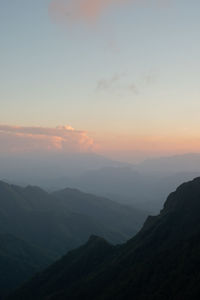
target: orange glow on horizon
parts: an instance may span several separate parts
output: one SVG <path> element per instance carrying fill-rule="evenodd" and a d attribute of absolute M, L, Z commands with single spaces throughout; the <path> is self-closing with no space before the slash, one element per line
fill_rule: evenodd
<path fill-rule="evenodd" d="M 132 155 L 131 154 L 132 151 L 134 157 L 135 152 L 142 157 L 149 156 L 155 156 L 170 155 L 179 154 L 200 152 L 200 137 L 180 136 L 146 136 L 120 136 L 104 137 L 99 139 L 98 145 L 99 145 L 98 149 L 98 153 L 115 157 L 120 156 L 126 156 L 126 154 Z"/>

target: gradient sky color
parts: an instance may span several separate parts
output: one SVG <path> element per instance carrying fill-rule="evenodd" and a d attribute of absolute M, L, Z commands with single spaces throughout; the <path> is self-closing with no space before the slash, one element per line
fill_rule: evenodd
<path fill-rule="evenodd" d="M 128 153 L 161 154 L 200 151 L 200 120 L 199 116 L 200 108 L 200 42 L 199 38 L 200 26 L 200 2 L 196 0 L 123 0 L 93 0 L 56 0 L 58 7 L 63 4 L 66 9 L 63 15 L 62 10 L 55 11 L 55 1 L 41 0 L 22 0 L 14 1 L 0 0 L 0 35 L 1 39 L 0 72 L 1 87 L 0 92 L 0 123 L 11 126 L 40 127 L 51 128 L 64 125 L 69 125 L 76 129 L 87 133 L 95 142 L 100 153 L 122 157 Z M 95 1 L 97 6 L 90 7 Z"/>

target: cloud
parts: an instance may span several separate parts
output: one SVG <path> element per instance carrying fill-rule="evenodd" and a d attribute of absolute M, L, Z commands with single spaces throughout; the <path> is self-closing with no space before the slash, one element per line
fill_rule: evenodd
<path fill-rule="evenodd" d="M 143 77 L 141 79 L 142 83 L 145 87 L 146 84 L 146 86 L 154 84 L 157 80 L 158 79 L 158 75 L 157 72 L 150 70 L 152 71 L 150 71 L 143 75 Z"/>
<path fill-rule="evenodd" d="M 136 84 L 132 82 L 127 82 L 125 73 L 119 74 L 115 73 L 111 78 L 103 78 L 99 80 L 98 81 L 96 87 L 96 91 L 107 92 L 123 92 L 127 91 L 137 95 L 138 93 L 139 95 L 139 90 Z"/>
<path fill-rule="evenodd" d="M 158 74 L 154 71 L 148 71 L 143 74 L 143 75 L 136 78 L 134 80 L 128 76 L 126 72 L 120 73 L 122 74 L 116 73 L 111 77 L 109 78 L 102 78 L 97 81 L 96 87 L 96 91 L 99 92 L 109 92 L 113 93 L 118 92 L 116 93 L 122 92 L 123 93 L 128 92 L 137 95 L 141 94 L 143 90 L 155 84 L 157 80 Z"/>
<path fill-rule="evenodd" d="M 50 2 L 49 9 L 49 13 L 52 18 L 53 19 L 59 21 L 70 21 L 68 20 L 76 21 L 93 22 L 99 19 L 100 16 L 108 9 L 113 6 L 115 6 L 121 4 L 125 4 L 129 2 L 129 1 L 133 1 L 135 2 L 138 0 L 53 0 Z"/>
<path fill-rule="evenodd" d="M 141 92 L 139 90 L 135 83 L 131 83 L 128 87 L 129 91 L 137 95 Z"/>
<path fill-rule="evenodd" d="M 81 21 L 89 23 L 93 23 L 98 20 L 101 16 L 103 14 L 108 10 L 115 7 L 122 5 L 126 5 L 130 3 L 147 4 L 155 2 L 157 6 L 162 6 L 168 4 L 169 0 L 51 0 L 49 7 L 49 14 L 52 19 L 61 22 L 72 21 L 76 22 Z"/>
<path fill-rule="evenodd" d="M 78 152 L 83 152 L 88 151 L 93 149 L 94 143 L 92 139 L 88 136 L 87 132 L 83 131 L 76 130 L 70 126 L 62 126 L 54 128 L 42 127 L 32 127 L 14 126 L 0 125 L 0 152 L 14 152 L 45 151 Z"/>
<path fill-rule="evenodd" d="M 117 88 L 116 87 L 119 83 L 122 75 L 116 74 L 111 77 L 112 78 L 107 79 L 103 78 L 98 81 L 97 84 L 97 90 L 109 90 L 113 88 Z"/>

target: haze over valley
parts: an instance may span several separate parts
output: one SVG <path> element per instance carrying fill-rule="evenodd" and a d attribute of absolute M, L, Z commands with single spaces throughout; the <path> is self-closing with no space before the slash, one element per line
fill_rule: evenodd
<path fill-rule="evenodd" d="M 0 156 L 1 168 L 0 173 L 1 179 L 9 183 L 13 183 L 25 186 L 30 184 L 39 186 L 46 190 L 51 192 L 59 189 L 70 188 L 75 188 L 87 193 L 92 193 L 103 197 L 107 197 L 122 204 L 127 204 L 144 211 L 155 214 L 161 209 L 168 194 L 183 182 L 199 176 L 200 174 L 200 154 L 196 153 L 192 154 L 179 155 L 146 160 L 140 163 L 134 164 L 127 163 L 114 160 L 93 153 L 55 154 L 38 154 L 28 153 L 24 155 L 18 155 Z"/>

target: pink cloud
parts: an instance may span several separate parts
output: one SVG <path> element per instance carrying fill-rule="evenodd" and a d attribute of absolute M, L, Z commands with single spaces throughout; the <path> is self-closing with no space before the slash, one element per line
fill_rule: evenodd
<path fill-rule="evenodd" d="M 32 127 L 14 126 L 0 125 L 0 152 L 16 152 L 39 151 L 47 151 L 80 152 L 92 150 L 94 145 L 93 139 L 88 136 L 87 132 L 83 131 L 76 130 L 70 126 L 62 126 L 54 128 L 42 127 Z"/>
<path fill-rule="evenodd" d="M 59 21 L 72 20 L 72 21 L 81 20 L 88 22 L 92 22 L 97 20 L 101 15 L 101 14 L 112 6 L 115 5 L 122 4 L 126 3 L 130 1 L 139 1 L 137 0 L 52 0 L 50 3 L 49 8 L 49 12 L 51 17 L 55 20 Z"/>
<path fill-rule="evenodd" d="M 71 21 L 72 22 L 77 22 L 82 21 L 88 23 L 93 23 L 98 20 L 101 16 L 103 14 L 108 10 L 121 5 L 125 5 L 133 3 L 142 5 L 155 4 L 159 7 L 165 7 L 171 2 L 168 0 L 51 0 L 49 6 L 49 14 L 52 20 L 63 23 Z"/>

